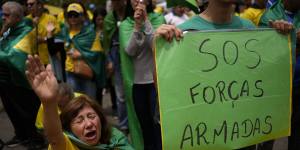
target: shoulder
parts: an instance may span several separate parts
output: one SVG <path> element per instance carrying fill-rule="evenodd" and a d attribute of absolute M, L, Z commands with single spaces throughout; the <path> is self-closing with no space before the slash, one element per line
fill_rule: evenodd
<path fill-rule="evenodd" d="M 178 28 L 184 31 L 187 30 L 198 30 L 199 26 L 200 23 L 202 22 L 199 16 L 195 16 L 190 19 L 181 24 L 182 25 L 177 26 Z"/>
<path fill-rule="evenodd" d="M 149 12 L 148 17 L 152 25 L 156 28 L 162 24 L 166 23 L 165 22 L 165 17 L 161 14 L 156 13 L 152 12 L 154 13 L 150 13 Z"/>
<path fill-rule="evenodd" d="M 241 28 L 245 28 L 249 29 L 256 28 L 256 27 L 250 20 L 242 18 L 238 16 L 234 16 L 234 21 L 239 23 Z"/>
<path fill-rule="evenodd" d="M 111 12 L 108 12 L 104 19 L 104 21 L 109 21 L 107 22 L 111 21 L 114 21 L 115 20 L 114 16 L 113 11 L 109 11 Z"/>
<path fill-rule="evenodd" d="M 123 150 L 133 150 L 132 146 L 129 143 L 127 138 L 122 132 L 115 128 L 112 128 L 111 131 L 111 135 L 110 144 L 115 146 L 114 148 L 120 149 Z"/>

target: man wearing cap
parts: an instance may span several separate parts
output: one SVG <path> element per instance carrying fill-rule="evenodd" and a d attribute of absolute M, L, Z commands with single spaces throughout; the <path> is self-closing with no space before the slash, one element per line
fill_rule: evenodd
<path fill-rule="evenodd" d="M 44 12 L 43 1 L 44 0 L 27 0 L 27 7 L 30 13 L 27 17 L 28 18 L 32 20 L 37 30 L 37 40 L 34 46 L 37 48 L 37 53 L 40 57 L 42 61 L 43 64 L 46 65 L 50 63 L 49 57 L 50 58 L 48 49 L 47 44 L 47 32 L 46 27 L 48 23 L 53 23 L 55 26 L 54 34 L 58 33 L 59 31 L 59 25 L 55 17 L 51 15 Z"/>
<path fill-rule="evenodd" d="M 71 85 L 75 92 L 83 93 L 86 94 L 95 100 L 96 94 L 96 86 L 103 88 L 105 79 L 104 56 L 104 51 L 101 45 L 100 40 L 95 31 L 93 25 L 90 24 L 86 25 L 84 23 L 85 19 L 83 6 L 78 3 L 72 3 L 67 6 L 66 22 L 68 25 L 61 29 L 61 33 L 57 37 L 64 41 L 65 49 L 67 54 L 65 71 L 67 76 L 67 83 Z"/>

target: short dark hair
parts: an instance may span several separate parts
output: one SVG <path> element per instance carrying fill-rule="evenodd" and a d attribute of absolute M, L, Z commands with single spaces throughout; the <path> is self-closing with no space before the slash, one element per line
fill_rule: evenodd
<path fill-rule="evenodd" d="M 93 13 L 93 22 L 96 26 L 96 18 L 99 16 L 103 16 L 103 19 L 107 14 L 106 9 L 104 7 L 100 6 L 96 8 Z"/>
<path fill-rule="evenodd" d="M 82 95 L 80 96 L 75 98 L 68 103 L 62 110 L 60 117 L 62 124 L 62 126 L 65 131 L 72 132 L 71 129 L 71 122 L 85 106 L 89 106 L 96 112 L 100 119 L 101 129 L 101 137 L 99 142 L 102 143 L 109 144 L 110 139 L 111 135 L 111 130 L 109 125 L 108 124 L 107 120 L 104 115 L 101 106 L 95 101 L 91 100 L 88 96 L 84 95 Z"/>

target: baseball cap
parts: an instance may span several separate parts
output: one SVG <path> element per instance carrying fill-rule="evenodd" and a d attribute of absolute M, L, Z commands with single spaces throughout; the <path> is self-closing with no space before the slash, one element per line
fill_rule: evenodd
<path fill-rule="evenodd" d="M 67 12 L 69 12 L 73 11 L 79 13 L 83 13 L 83 9 L 81 5 L 77 3 L 73 3 L 69 4 L 69 5 L 67 9 Z"/>

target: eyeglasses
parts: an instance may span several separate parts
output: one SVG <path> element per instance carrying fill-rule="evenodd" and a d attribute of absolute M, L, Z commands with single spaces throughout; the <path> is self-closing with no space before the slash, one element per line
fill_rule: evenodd
<path fill-rule="evenodd" d="M 67 16 L 69 18 L 77 18 L 82 15 L 78 13 L 75 13 L 71 12 L 73 13 L 68 13 Z"/>
<path fill-rule="evenodd" d="M 29 8 L 36 4 L 35 2 L 31 3 L 27 3 L 27 7 L 29 7 Z"/>

